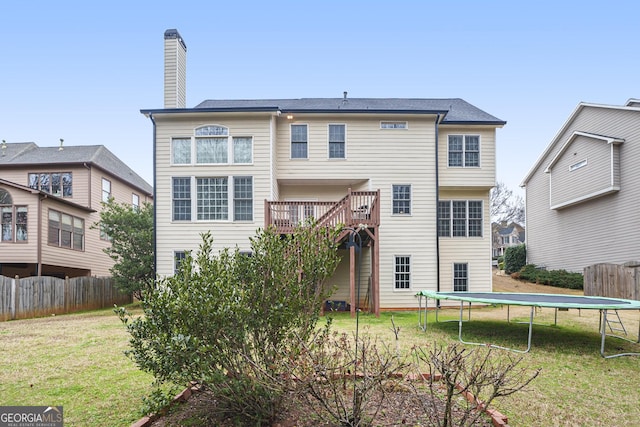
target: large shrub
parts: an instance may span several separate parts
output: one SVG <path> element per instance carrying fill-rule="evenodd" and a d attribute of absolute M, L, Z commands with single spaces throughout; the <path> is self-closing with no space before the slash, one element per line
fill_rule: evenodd
<path fill-rule="evenodd" d="M 520 245 L 514 246 L 506 248 L 504 256 L 504 268 L 506 273 L 509 274 L 519 271 L 526 263 L 526 247 L 524 243 Z"/>
<path fill-rule="evenodd" d="M 154 291 L 147 293 L 143 302 L 144 316 L 133 318 L 120 308 L 119 313 L 131 336 L 129 354 L 142 369 L 153 374 L 157 381 L 185 384 L 194 379 L 215 393 L 219 412 L 225 412 L 241 424 L 260 425 L 270 423 L 281 409 L 288 384 L 287 361 L 294 360 L 314 331 L 321 309 L 322 301 L 330 295 L 324 284 L 325 279 L 332 274 L 338 262 L 335 233 L 309 226 L 298 228 L 293 235 L 282 237 L 272 229 L 260 230 L 255 238 L 251 239 L 252 251 L 250 255 L 226 248 L 217 255 L 213 255 L 211 234 L 204 234 L 197 255 L 187 254 L 178 274 L 160 281 Z"/>

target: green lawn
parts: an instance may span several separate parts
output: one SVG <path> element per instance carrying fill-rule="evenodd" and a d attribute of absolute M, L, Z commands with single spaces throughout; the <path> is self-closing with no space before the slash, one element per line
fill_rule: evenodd
<path fill-rule="evenodd" d="M 87 426 L 94 425 L 117 426 L 129 425 L 140 418 L 141 399 L 151 390 L 152 377 L 138 370 L 134 363 L 123 354 L 128 345 L 128 335 L 117 316 L 110 309 L 78 314 L 5 322 L 0 323 L 0 405 L 63 405 L 65 426 Z"/>
<path fill-rule="evenodd" d="M 110 309 L 86 313 L 0 323 L 0 405 L 64 405 L 65 426 L 109 425 L 113 426 L 129 425 L 140 417 L 141 400 L 151 389 L 151 376 L 139 371 L 131 360 L 122 355 L 128 344 L 128 335 L 120 321 Z M 521 366 L 532 370 L 542 368 L 540 376 L 524 391 L 494 403 L 494 407 L 509 417 L 511 426 L 555 425 L 560 426 L 587 425 L 591 426 L 636 425 L 640 415 L 640 357 L 624 357 L 606 360 L 599 355 L 600 339 L 597 328 L 598 312 L 572 310 L 558 313 L 558 326 L 534 326 L 532 351 L 524 356 Z M 366 313 L 359 316 L 360 332 L 376 335 L 395 349 L 395 337 L 392 331 L 391 316 L 400 329 L 398 346 L 407 351 L 414 345 L 426 348 L 434 345 L 457 342 L 458 326 L 456 322 L 435 324 L 431 312 L 427 333 L 417 328 L 417 314 L 413 312 L 384 313 L 378 318 Z M 506 323 L 506 309 L 498 307 L 472 310 L 472 322 L 464 324 L 463 334 L 466 339 L 519 348 L 526 347 L 527 324 Z M 335 329 L 353 332 L 356 321 L 346 313 L 333 314 Z M 639 346 L 608 338 L 606 352 L 616 352 L 622 348 L 628 351 L 639 351 Z M 638 329 L 638 312 L 624 313 L 624 321 L 635 339 Z M 553 309 L 536 313 L 536 323 L 553 324 Z M 511 308 L 511 320 L 527 320 L 528 308 Z M 446 310 L 441 313 L 440 320 L 457 319 L 458 310 Z M 497 349 L 494 354 L 503 358 L 507 353 Z"/>

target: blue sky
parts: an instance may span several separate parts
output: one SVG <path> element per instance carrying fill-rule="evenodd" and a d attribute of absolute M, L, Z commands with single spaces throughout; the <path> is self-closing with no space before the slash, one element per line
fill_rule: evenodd
<path fill-rule="evenodd" d="M 152 184 L 152 125 L 139 110 L 163 107 L 163 31 L 176 27 L 187 44 L 187 106 L 191 107 L 206 99 L 340 97 L 345 90 L 352 97 L 462 98 L 508 123 L 497 135 L 497 178 L 520 195 L 519 183 L 580 101 L 620 105 L 630 98 L 640 98 L 640 47 L 637 26 L 640 9 L 638 1 L 400 1 L 219 1 L 22 1 L 3 2 L 0 11 L 3 45 L 0 55 L 0 138 L 12 142 L 34 141 L 41 146 L 57 146 L 61 137 L 67 145 L 103 144 Z"/>

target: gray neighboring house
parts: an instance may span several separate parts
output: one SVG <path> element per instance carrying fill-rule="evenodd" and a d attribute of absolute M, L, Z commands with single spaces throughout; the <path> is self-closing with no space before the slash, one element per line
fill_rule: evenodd
<path fill-rule="evenodd" d="M 504 222 L 505 223 L 492 223 L 492 251 L 493 257 L 503 256 L 507 248 L 525 243 L 525 230 L 520 224 L 513 222 L 508 223 Z"/>
<path fill-rule="evenodd" d="M 640 132 L 640 99 L 630 99 L 624 106 L 580 103 L 525 177 L 521 184 L 526 190 L 527 262 L 549 268 L 580 272 L 587 266 L 599 263 L 621 263 L 640 259 Z"/>

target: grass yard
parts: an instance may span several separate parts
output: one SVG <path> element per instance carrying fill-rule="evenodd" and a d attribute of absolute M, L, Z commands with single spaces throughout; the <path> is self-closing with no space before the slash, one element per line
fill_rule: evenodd
<path fill-rule="evenodd" d="M 122 355 L 128 344 L 128 334 L 111 309 L 94 312 L 0 323 L 0 405 L 63 405 L 66 426 L 86 426 L 93 425 L 126 426 L 140 418 L 141 398 L 151 391 L 151 376 L 138 370 L 132 361 Z M 606 360 L 599 355 L 598 311 L 571 310 L 558 313 L 558 326 L 534 325 L 531 353 L 523 354 L 521 366 L 531 370 L 542 368 L 541 374 L 524 391 L 494 402 L 493 407 L 508 416 L 512 427 L 541 425 L 566 426 L 585 426 L 637 425 L 640 415 L 640 357 L 622 357 Z M 391 319 L 400 327 L 398 346 L 406 351 L 415 345 L 427 349 L 432 346 L 457 342 L 458 322 L 434 324 L 433 312 L 429 316 L 428 332 L 419 331 L 417 312 L 382 313 L 380 318 L 367 314 L 360 314 L 360 333 L 376 335 L 393 349 L 396 345 Z M 512 307 L 510 311 L 511 323 L 506 323 L 506 307 L 486 307 L 472 310 L 472 321 L 464 325 L 463 334 L 466 339 L 525 349 L 528 325 L 515 322 L 528 320 L 529 307 Z M 525 292 L 576 292 L 516 282 L 506 278 L 493 286 L 496 291 L 519 290 Z M 335 329 L 354 332 L 355 320 L 346 313 L 334 313 Z M 608 338 L 606 352 L 639 351 L 640 346 Z M 635 339 L 638 332 L 638 311 L 622 312 L 623 322 Z M 550 309 L 536 311 L 536 323 L 553 324 L 554 312 Z M 458 318 L 458 309 L 442 310 L 439 320 L 453 320 Z M 494 355 L 502 358 L 515 354 L 496 349 Z"/>
<path fill-rule="evenodd" d="M 122 353 L 128 346 L 128 335 L 117 316 L 111 309 L 91 312 L 35 319 L 0 322 L 0 405 L 63 405 L 65 426 L 127 426 L 140 418 L 141 398 L 150 392 L 153 378 L 137 369 L 134 363 Z"/>

